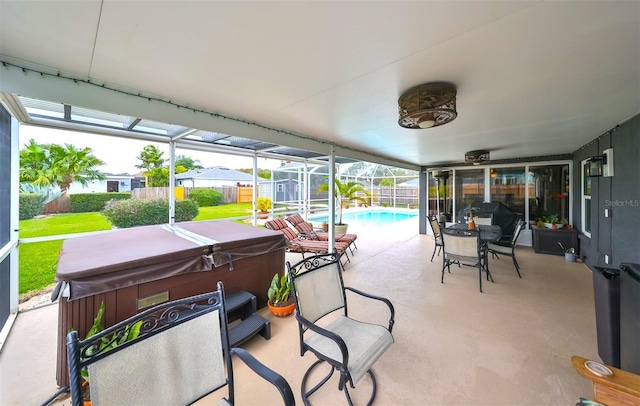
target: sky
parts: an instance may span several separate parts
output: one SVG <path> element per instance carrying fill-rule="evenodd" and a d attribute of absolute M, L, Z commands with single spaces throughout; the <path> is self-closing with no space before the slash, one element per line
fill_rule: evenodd
<path fill-rule="evenodd" d="M 164 152 L 163 158 L 167 159 L 167 166 L 169 157 L 169 144 L 128 139 L 120 137 L 116 137 L 31 126 L 20 124 L 19 135 L 20 150 L 33 138 L 38 144 L 54 143 L 62 145 L 66 143 L 71 144 L 78 148 L 88 147 L 92 149 L 95 156 L 106 163 L 97 169 L 104 173 L 115 174 L 127 173 L 132 175 L 141 172 L 135 165 L 142 163 L 137 157 L 146 145 L 154 145 Z M 253 168 L 253 158 L 188 150 L 176 148 L 176 155 L 184 155 L 200 162 L 203 167 L 224 166 L 232 169 Z M 273 169 L 280 166 L 280 161 L 258 157 L 258 169 Z"/>

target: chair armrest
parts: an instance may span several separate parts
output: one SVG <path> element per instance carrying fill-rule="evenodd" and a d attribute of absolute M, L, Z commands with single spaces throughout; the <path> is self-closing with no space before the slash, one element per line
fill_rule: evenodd
<path fill-rule="evenodd" d="M 236 355 L 250 368 L 257 374 L 275 386 L 279 391 L 286 406 L 295 405 L 294 395 L 286 379 L 274 371 L 267 367 L 245 350 L 240 348 L 232 348 L 230 353 Z"/>
<path fill-rule="evenodd" d="M 345 367 L 348 365 L 348 350 L 346 345 L 344 341 L 340 336 L 333 332 L 318 326 L 312 322 L 301 316 L 300 316 L 296 310 L 295 316 L 299 323 L 301 324 L 306 328 L 316 333 L 324 336 L 334 341 L 339 348 L 341 352 L 343 358 L 342 362 Z M 304 355 L 305 349 L 304 351 L 301 345 L 301 356 Z"/>
<path fill-rule="evenodd" d="M 299 238 L 301 238 L 313 240 L 319 240 L 319 239 L 318 235 L 314 232 L 301 232 L 297 234 L 301 237 Z"/>
<path fill-rule="evenodd" d="M 364 297 L 384 302 L 388 307 L 390 312 L 390 316 L 388 328 L 389 332 L 393 332 L 392 331 L 395 321 L 395 310 L 391 302 L 387 299 L 383 297 L 375 295 L 370 294 L 351 287 L 345 287 L 345 289 L 353 292 Z"/>
<path fill-rule="evenodd" d="M 303 249 L 302 245 L 297 241 L 293 240 L 287 240 L 287 243 L 292 246 L 294 246 L 300 249 Z"/>

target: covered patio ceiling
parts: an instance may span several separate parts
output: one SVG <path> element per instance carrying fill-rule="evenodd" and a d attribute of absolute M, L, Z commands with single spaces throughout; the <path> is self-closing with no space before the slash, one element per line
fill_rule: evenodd
<path fill-rule="evenodd" d="M 235 147 L 233 151 L 319 159 L 333 150 L 337 156 L 412 169 L 463 162 L 466 150 L 488 149 L 492 160 L 570 153 L 640 112 L 640 3 L 632 1 L 590 2 L 493 1 L 473 2 L 265 2 L 28 1 L 0 1 L 0 92 L 14 115 L 19 114 L 19 104 L 26 106 L 25 98 L 57 103 L 71 119 L 75 108 L 131 117 L 121 136 L 141 136 L 142 122 L 159 122 L 169 127 L 166 135 L 152 134 L 198 149 Z M 436 81 L 448 81 L 456 86 L 458 117 L 450 124 L 428 129 L 404 129 L 398 123 L 398 96 L 415 85 Z M 28 114 L 20 120 L 35 125 L 53 125 L 55 121 Z M 62 119 L 71 128 L 100 132 L 105 129 Z"/>
<path fill-rule="evenodd" d="M 175 141 L 177 146 L 185 149 L 200 150 L 245 156 L 253 156 L 285 160 L 301 160 L 327 166 L 329 158 L 326 154 L 255 140 L 150 120 L 124 115 L 89 109 L 56 102 L 52 102 L 2 93 L 0 99 L 22 123 L 31 125 L 81 131 L 112 136 L 159 142 Z M 356 160 L 337 156 L 335 160 L 339 164 L 356 162 Z"/>

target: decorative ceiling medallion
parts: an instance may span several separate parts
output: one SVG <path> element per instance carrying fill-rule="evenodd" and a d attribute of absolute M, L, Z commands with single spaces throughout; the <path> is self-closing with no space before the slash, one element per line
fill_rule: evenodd
<path fill-rule="evenodd" d="M 470 151 L 465 153 L 465 163 L 469 163 L 475 165 L 479 165 L 485 162 L 490 160 L 490 154 L 488 150 L 476 150 Z"/>
<path fill-rule="evenodd" d="M 399 112 L 399 118 L 398 123 L 401 127 L 412 129 L 431 128 L 451 122 L 457 117 L 456 106 L 456 90 L 454 86 L 450 84 L 441 82 L 418 85 L 406 91 L 398 100 Z"/>

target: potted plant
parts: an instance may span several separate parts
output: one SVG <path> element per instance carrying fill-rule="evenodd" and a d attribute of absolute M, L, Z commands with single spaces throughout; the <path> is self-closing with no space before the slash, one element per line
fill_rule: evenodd
<path fill-rule="evenodd" d="M 142 325 L 142 321 L 138 321 L 138 322 L 126 328 L 125 333 L 120 338 L 116 332 L 110 337 L 103 337 L 97 352 L 99 353 L 108 351 L 128 341 L 133 340 L 139 336 Z M 102 318 L 105 311 L 105 305 L 102 301 L 97 313 L 92 326 L 86 334 L 85 340 L 99 333 L 105 329 L 102 324 Z M 82 387 L 84 388 L 83 399 L 84 406 L 91 406 L 90 393 L 90 378 L 86 368 L 80 372 L 84 380 Z"/>
<path fill-rule="evenodd" d="M 342 210 L 344 205 L 348 206 L 351 201 L 355 200 L 360 202 L 367 203 L 370 192 L 365 189 L 364 185 L 358 182 L 349 182 L 343 183 L 338 179 L 334 177 L 335 185 L 335 198 L 337 203 L 336 206 L 338 209 L 338 223 L 335 224 L 337 233 L 346 233 L 347 231 L 348 225 L 342 222 Z M 329 182 L 323 184 L 318 188 L 317 193 L 328 192 L 329 188 Z"/>
<path fill-rule="evenodd" d="M 561 223 L 557 214 L 552 214 L 544 216 L 543 215 L 540 219 L 540 220 L 544 225 L 546 228 L 557 229 L 563 228 L 564 225 Z"/>
<path fill-rule="evenodd" d="M 291 288 L 287 274 L 280 276 L 277 272 L 273 278 L 267 293 L 268 299 L 267 303 L 268 307 L 275 316 L 280 317 L 285 317 L 291 315 L 295 309 L 295 303 L 291 295 Z"/>
<path fill-rule="evenodd" d="M 258 214 L 258 218 L 263 219 L 267 219 L 268 217 L 269 211 L 271 210 L 272 206 L 272 202 L 270 198 L 266 197 L 259 197 L 257 203 Z"/>

